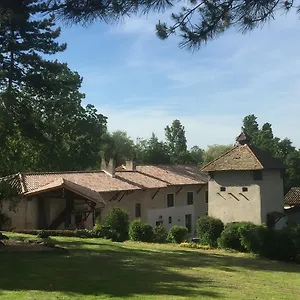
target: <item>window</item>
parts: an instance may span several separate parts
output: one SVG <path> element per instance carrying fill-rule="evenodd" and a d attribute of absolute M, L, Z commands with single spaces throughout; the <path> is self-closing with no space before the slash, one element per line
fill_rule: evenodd
<path fill-rule="evenodd" d="M 193 203 L 193 192 L 187 192 L 187 205 L 192 205 Z"/>
<path fill-rule="evenodd" d="M 139 203 L 138 202 L 135 206 L 135 217 L 137 218 L 141 217 L 141 204 Z"/>
<path fill-rule="evenodd" d="M 220 191 L 222 192 L 226 191 L 226 187 L 220 187 Z"/>
<path fill-rule="evenodd" d="M 173 207 L 174 205 L 174 194 L 167 194 L 167 207 Z"/>
<path fill-rule="evenodd" d="M 170 225 L 172 222 L 172 217 L 170 217 L 168 219 Z"/>
<path fill-rule="evenodd" d="M 186 216 L 185 214 L 185 226 L 188 230 L 188 233 L 191 233 L 192 229 L 192 216 L 191 214 L 187 214 Z"/>
<path fill-rule="evenodd" d="M 247 192 L 248 190 L 248 188 L 246 187 L 242 187 L 242 192 Z"/>
<path fill-rule="evenodd" d="M 260 170 L 257 170 L 253 171 L 253 179 L 256 180 L 262 180 L 263 178 L 262 171 Z"/>
<path fill-rule="evenodd" d="M 205 202 L 208 203 L 208 191 L 206 191 L 205 194 Z"/>

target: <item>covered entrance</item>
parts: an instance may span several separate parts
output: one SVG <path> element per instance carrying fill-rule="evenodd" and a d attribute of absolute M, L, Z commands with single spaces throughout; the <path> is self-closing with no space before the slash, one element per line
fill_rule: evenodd
<path fill-rule="evenodd" d="M 48 229 L 52 230 L 61 229 L 75 229 L 92 228 L 95 222 L 95 214 L 105 207 L 105 202 L 98 192 L 72 182 L 63 178 L 60 178 L 52 182 L 31 192 L 26 193 L 25 196 L 32 201 L 36 201 L 36 219 L 37 229 Z"/>

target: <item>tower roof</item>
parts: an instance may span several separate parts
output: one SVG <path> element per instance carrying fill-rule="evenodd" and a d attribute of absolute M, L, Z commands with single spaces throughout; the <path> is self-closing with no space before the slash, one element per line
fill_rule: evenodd
<path fill-rule="evenodd" d="M 285 169 L 285 165 L 278 159 L 273 157 L 268 153 L 252 145 L 246 144 L 241 144 L 234 147 L 227 152 L 206 165 L 200 170 L 205 172 L 218 171 L 238 171 L 272 169 Z"/>
<path fill-rule="evenodd" d="M 240 145 L 250 144 L 251 139 L 244 131 L 242 127 L 242 130 L 240 134 L 238 134 L 240 135 L 236 137 L 236 142 Z"/>

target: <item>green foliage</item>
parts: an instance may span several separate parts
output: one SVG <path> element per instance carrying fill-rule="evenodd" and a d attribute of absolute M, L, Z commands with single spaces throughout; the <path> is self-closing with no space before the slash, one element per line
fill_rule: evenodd
<path fill-rule="evenodd" d="M 4 235 L 0 232 L 0 241 L 3 240 L 7 240 L 10 238 L 8 236 Z"/>
<path fill-rule="evenodd" d="M 167 145 L 163 142 L 158 140 L 157 136 L 153 133 L 150 139 L 145 139 L 139 140 L 137 144 L 135 149 L 136 157 L 136 161 L 141 164 L 169 164 L 170 162 L 170 156 L 168 152 L 168 149 Z"/>
<path fill-rule="evenodd" d="M 128 213 L 124 210 L 120 208 L 112 208 L 105 216 L 103 221 L 103 225 L 109 227 L 111 231 L 112 230 L 115 231 L 117 235 L 116 240 L 121 242 L 127 240 L 128 238 L 129 222 Z"/>
<path fill-rule="evenodd" d="M 203 245 L 198 243 L 190 242 L 183 242 L 185 243 L 180 243 L 179 247 L 180 246 L 181 247 L 194 249 L 209 250 L 212 248 L 208 245 Z"/>
<path fill-rule="evenodd" d="M 200 240 L 200 243 L 205 244 L 212 246 L 217 246 L 217 240 L 220 236 L 224 228 L 224 225 L 222 221 L 216 218 L 211 217 L 207 216 L 203 216 L 205 217 L 201 217 L 197 220 L 196 229 L 197 233 Z"/>
<path fill-rule="evenodd" d="M 243 129 L 248 135 L 251 139 L 251 143 L 259 148 L 264 151 L 280 159 L 287 167 L 284 178 L 284 188 L 286 193 L 292 186 L 297 186 L 300 179 L 300 151 L 295 148 L 290 140 L 286 138 L 281 140 L 280 138 L 274 136 L 271 123 L 264 123 L 260 128 L 257 122 L 257 119 L 255 115 L 247 115 L 243 120 Z"/>
<path fill-rule="evenodd" d="M 178 244 L 184 242 L 185 239 L 187 234 L 188 234 L 188 229 L 184 226 L 178 226 L 176 225 L 172 227 L 169 232 L 168 235 L 167 239 L 169 242 L 178 243 Z"/>
<path fill-rule="evenodd" d="M 153 235 L 154 235 L 152 226 L 150 224 L 146 224 L 141 221 L 142 220 L 136 219 L 130 223 L 129 232 L 130 239 L 134 241 L 151 242 L 153 241 Z"/>
<path fill-rule="evenodd" d="M 206 148 L 208 149 L 204 151 L 203 160 L 203 164 L 205 165 L 212 161 L 231 149 L 234 146 L 230 145 L 210 145 Z"/>
<path fill-rule="evenodd" d="M 220 237 L 218 240 L 219 247 L 227 249 L 233 249 L 242 252 L 252 252 L 266 258 L 285 261 L 295 261 L 300 252 L 300 231 L 298 228 L 284 229 L 278 230 L 266 228 L 266 227 L 248 222 L 237 222 L 227 224 Z"/>
<path fill-rule="evenodd" d="M 165 228 L 161 225 L 154 227 L 154 237 L 153 241 L 156 243 L 165 243 L 167 242 L 167 238 L 168 234 Z"/>
<path fill-rule="evenodd" d="M 185 161 L 184 157 L 185 158 L 187 151 L 187 141 L 185 135 L 185 129 L 184 127 L 179 120 L 177 120 L 177 119 L 173 121 L 171 126 L 166 126 L 165 130 L 165 134 L 168 148 L 169 148 L 170 158 L 172 163 L 177 164 L 184 163 Z"/>
<path fill-rule="evenodd" d="M 219 239 L 218 240 L 218 246 L 221 248 L 229 249 L 233 249 L 241 252 L 245 252 L 246 250 L 241 243 L 240 235 L 239 230 L 240 226 L 241 226 L 247 223 L 245 222 L 235 222 L 231 223 L 228 223 L 225 227 Z"/>
<path fill-rule="evenodd" d="M 43 239 L 51 237 L 50 236 L 50 232 L 42 230 L 37 234 L 37 237 Z"/>
<path fill-rule="evenodd" d="M 133 158 L 135 154 L 135 146 L 133 140 L 129 137 L 128 136 L 126 132 L 119 130 L 114 132 L 103 135 L 103 145 L 101 149 L 102 155 L 107 161 L 111 158 L 115 159 L 116 165 L 117 166 L 121 165 L 121 164 L 125 163 L 126 159 Z"/>
<path fill-rule="evenodd" d="M 5 213 L 1 213 L 0 211 L 0 230 L 3 230 L 8 228 L 11 224 L 11 218 L 9 218 Z"/>

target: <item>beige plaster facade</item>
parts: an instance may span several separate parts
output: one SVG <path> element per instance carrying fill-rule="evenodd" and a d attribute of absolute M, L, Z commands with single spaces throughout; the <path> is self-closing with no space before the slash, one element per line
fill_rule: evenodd
<path fill-rule="evenodd" d="M 262 180 L 254 180 L 253 175 L 253 171 L 232 171 L 214 172 L 214 178 L 209 181 L 208 186 L 209 191 L 208 204 L 208 215 L 219 218 L 225 223 L 237 221 L 249 221 L 257 224 L 266 223 L 267 214 L 274 211 L 283 212 L 283 203 L 284 199 L 283 182 L 280 170 L 262 170 Z"/>

